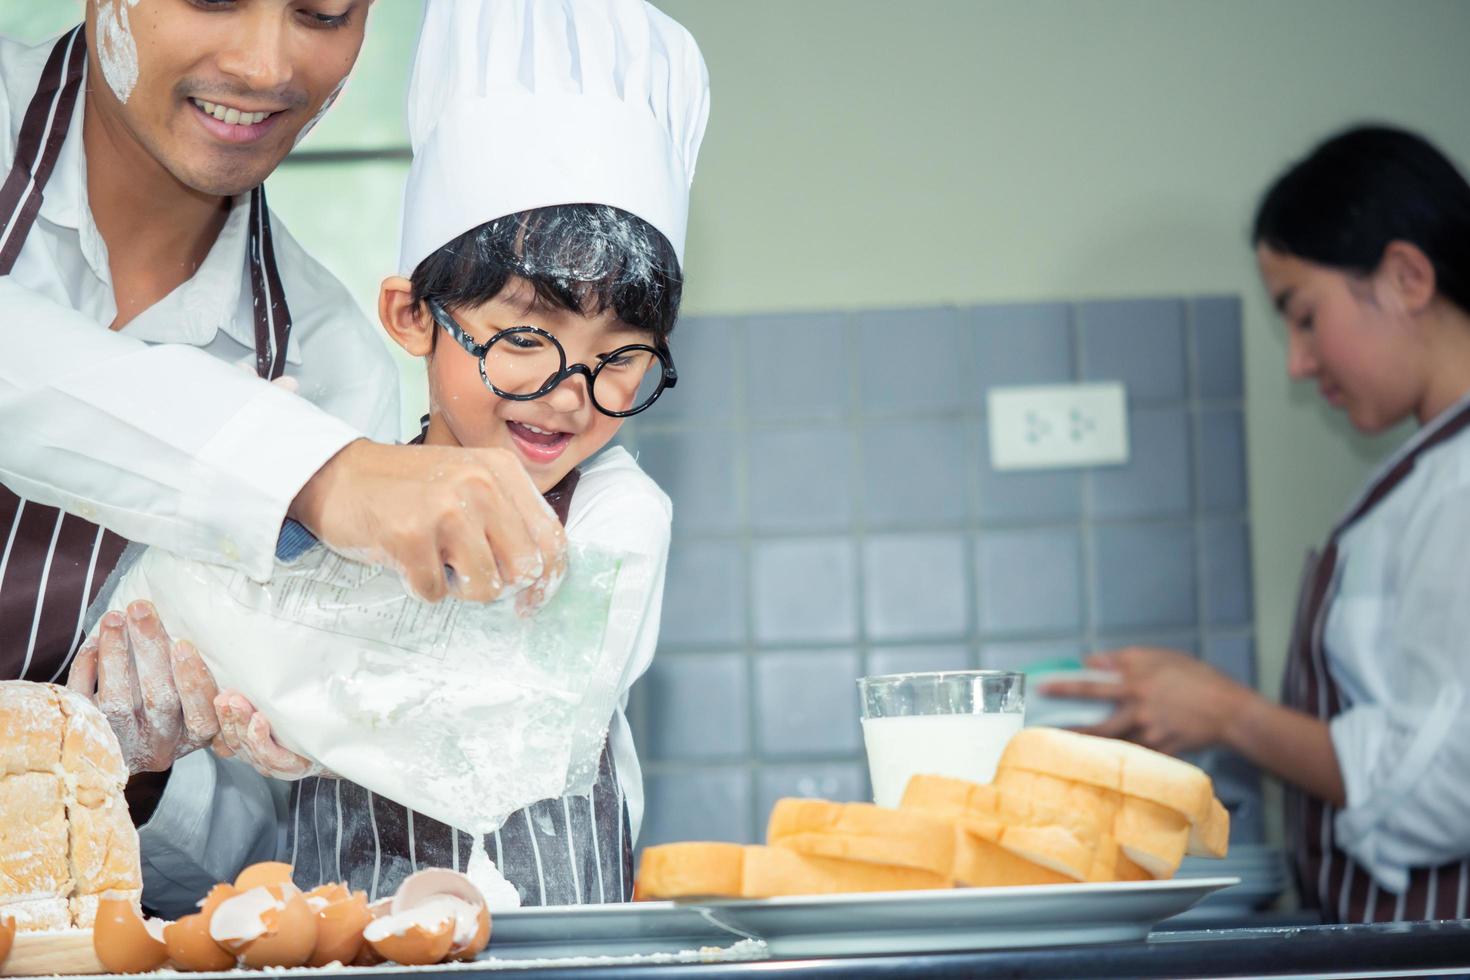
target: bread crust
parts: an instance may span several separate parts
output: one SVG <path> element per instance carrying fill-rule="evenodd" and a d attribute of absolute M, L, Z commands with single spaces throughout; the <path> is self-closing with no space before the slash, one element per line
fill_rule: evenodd
<path fill-rule="evenodd" d="M 128 774 L 117 740 L 101 712 L 86 698 L 59 685 L 7 680 L 0 683 L 0 912 L 14 916 L 21 931 L 91 926 L 101 893 L 118 891 L 134 899 L 142 893 L 138 840 L 123 794 Z"/>

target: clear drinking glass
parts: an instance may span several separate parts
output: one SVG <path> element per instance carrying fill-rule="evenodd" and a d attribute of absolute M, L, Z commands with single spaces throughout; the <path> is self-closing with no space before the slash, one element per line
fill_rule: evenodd
<path fill-rule="evenodd" d="M 1026 681 L 1022 673 L 990 670 L 967 670 L 868 676 L 859 679 L 862 724 L 875 803 L 896 808 L 911 776 L 920 773 L 942 775 L 983 783 L 990 782 L 1005 744 L 1023 725 Z"/>

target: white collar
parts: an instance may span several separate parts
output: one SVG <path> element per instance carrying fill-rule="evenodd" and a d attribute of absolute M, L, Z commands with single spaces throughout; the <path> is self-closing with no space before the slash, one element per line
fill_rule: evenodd
<path fill-rule="evenodd" d="M 214 244 L 193 276 L 128 324 L 124 332 L 134 339 L 162 343 L 185 343 L 197 346 L 207 345 L 220 330 L 253 352 L 255 344 L 255 325 L 248 305 L 242 304 L 242 293 L 248 294 L 249 269 L 246 260 L 249 235 L 250 193 L 246 192 L 232 199 L 230 212 Z M 77 230 L 83 254 L 101 279 L 111 284 L 106 245 L 92 217 L 87 197 L 87 165 L 83 133 L 87 89 L 84 69 L 82 92 L 42 200 L 39 214 L 53 224 Z M 287 343 L 286 362 L 297 365 L 301 363 L 298 344 Z"/>
<path fill-rule="evenodd" d="M 1413 453 L 1437 432 L 1464 411 L 1470 410 L 1470 392 L 1468 392 L 1417 430 L 1413 435 L 1384 459 L 1375 469 L 1363 488 L 1343 514 L 1343 519 L 1355 512 L 1383 478 L 1406 457 Z"/>

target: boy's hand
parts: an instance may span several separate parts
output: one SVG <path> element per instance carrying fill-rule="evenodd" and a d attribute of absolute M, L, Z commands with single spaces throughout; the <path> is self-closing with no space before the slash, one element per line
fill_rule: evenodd
<path fill-rule="evenodd" d="M 245 698 L 237 692 L 226 691 L 214 699 L 214 709 L 220 719 L 219 734 L 213 744 L 214 753 L 225 758 L 237 756 L 267 778 L 293 781 L 312 776 L 329 776 L 333 775 L 318 764 L 283 747 L 274 738 L 266 718 Z"/>
<path fill-rule="evenodd" d="M 398 569 L 413 594 L 435 603 L 448 595 L 474 601 L 490 601 L 504 594 L 524 591 L 549 598 L 565 572 L 566 540 L 563 528 L 518 460 L 508 450 L 385 445 L 362 440 L 349 444 L 315 474 L 293 501 L 289 513 L 333 549 L 348 556 Z"/>
<path fill-rule="evenodd" d="M 117 610 L 106 614 L 73 659 L 66 686 L 95 702 L 107 718 L 118 739 L 130 773 L 167 771 L 176 759 L 210 743 L 220 729 L 213 706 L 216 690 L 213 678 L 194 647 L 186 641 L 172 642 L 151 602 L 137 601 L 128 607 L 126 616 Z"/>

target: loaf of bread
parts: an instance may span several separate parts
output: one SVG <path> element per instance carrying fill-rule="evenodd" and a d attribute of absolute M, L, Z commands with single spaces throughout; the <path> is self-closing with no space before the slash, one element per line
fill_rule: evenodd
<path fill-rule="evenodd" d="M 142 893 L 138 840 L 122 794 L 128 775 L 117 740 L 103 715 L 89 700 L 61 686 L 22 681 L 0 681 L 0 914 L 12 916 L 21 931 L 91 927 L 102 893 L 113 892 L 136 898 Z"/>
<path fill-rule="evenodd" d="M 953 877 L 961 884 L 974 887 L 1087 881 L 1098 852 L 1102 830 L 1090 813 L 1060 811 L 1025 797 L 1002 791 L 993 786 L 945 777 L 920 774 L 910 780 L 900 806 L 903 811 L 919 811 L 954 822 L 956 833 L 956 851 Z"/>
<path fill-rule="evenodd" d="M 1176 872 L 1185 854 L 1223 858 L 1228 846 L 1229 816 L 1215 796 L 1209 775 L 1193 765 L 1132 743 L 1049 728 L 1029 728 L 1017 733 L 1008 743 L 998 765 L 994 785 L 1000 790 L 1064 811 L 1091 815 L 1105 831 L 1110 831 L 1121 851 L 1111 878 L 1126 880 L 1140 877 L 1169 878 Z"/>
<path fill-rule="evenodd" d="M 1053 729 L 1023 729 L 1008 742 L 991 785 L 920 773 L 910 780 L 899 809 L 812 799 L 782 799 L 772 808 L 765 847 L 703 842 L 656 846 L 645 849 L 634 898 L 758 897 L 967 886 L 980 887 L 1126 881 L 1173 877 L 1185 854 L 1224 857 L 1230 822 L 1207 774 L 1192 765 L 1132 744 Z"/>
<path fill-rule="evenodd" d="M 768 823 L 767 843 L 811 856 L 915 869 L 945 878 L 951 875 L 955 858 L 954 822 L 919 811 L 892 810 L 865 803 L 834 803 L 818 799 L 788 798 L 776 801 Z"/>
<path fill-rule="evenodd" d="M 662 900 L 712 898 L 762 898 L 784 896 L 937 889 L 950 887 L 952 882 L 942 876 L 917 869 L 809 855 L 783 847 L 706 842 L 690 842 L 651 846 L 644 851 L 634 895 L 635 900 Z"/>

